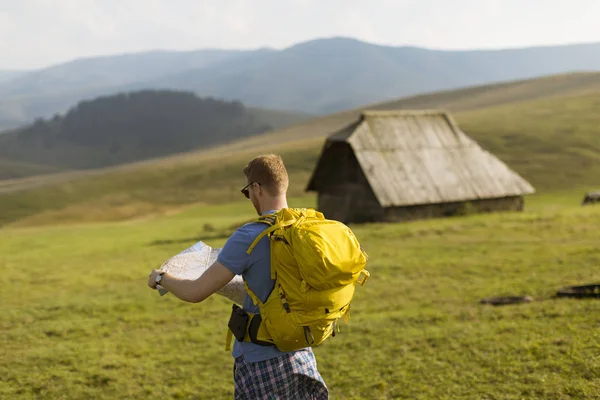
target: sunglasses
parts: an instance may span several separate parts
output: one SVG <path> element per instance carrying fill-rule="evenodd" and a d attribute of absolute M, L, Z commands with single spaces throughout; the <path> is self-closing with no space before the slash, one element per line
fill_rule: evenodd
<path fill-rule="evenodd" d="M 242 189 L 241 188 L 241 193 L 243 193 L 246 198 L 249 199 L 249 192 L 248 188 L 254 183 L 257 183 L 259 185 L 261 184 L 257 182 L 251 182 Z"/>

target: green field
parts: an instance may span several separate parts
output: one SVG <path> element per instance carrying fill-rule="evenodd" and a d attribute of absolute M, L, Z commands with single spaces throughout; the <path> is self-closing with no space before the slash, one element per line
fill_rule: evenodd
<path fill-rule="evenodd" d="M 442 106 L 455 110 L 454 116 L 463 130 L 533 184 L 538 193 L 526 198 L 525 212 L 476 215 L 404 223 L 352 225 L 369 255 L 370 280 L 357 291 L 349 325 L 342 325 L 342 333 L 314 350 L 333 399 L 600 399 L 600 299 L 576 300 L 552 297 L 560 287 L 600 282 L 600 206 L 580 206 L 584 191 L 600 189 L 600 93 L 595 84 L 599 74 L 570 77 L 512 85 L 467 90 L 416 98 L 397 106 Z M 316 206 L 315 197 L 303 192 L 329 128 L 347 123 L 348 114 L 339 114 L 220 147 L 108 169 L 0 181 L 0 302 L 3 311 L 0 315 L 0 399 L 232 399 L 232 357 L 223 349 L 230 303 L 218 295 L 200 304 L 183 303 L 171 295 L 161 297 L 145 285 L 150 269 L 199 240 L 220 247 L 237 226 L 254 217 L 253 209 L 238 191 L 245 183 L 241 170 L 254 155 L 272 151 L 282 154 L 290 174 L 290 206 Z M 499 307 L 478 303 L 481 298 L 506 295 L 531 295 L 535 302 Z M 578 89 L 565 94 L 562 86 Z"/>
<path fill-rule="evenodd" d="M 368 252 L 372 278 L 357 292 L 349 325 L 342 325 L 342 333 L 316 349 L 320 369 L 329 386 L 332 399 L 386 399 L 391 398 L 440 399 L 585 399 L 600 396 L 600 300 L 551 299 L 557 289 L 566 285 L 600 282 L 600 251 L 597 228 L 600 224 L 600 206 L 580 207 L 578 193 L 529 197 L 526 212 L 460 217 L 401 224 L 380 224 L 352 226 Z M 146 286 L 148 272 L 168 257 L 201 239 L 212 245 L 221 245 L 234 227 L 254 216 L 247 202 L 194 208 L 170 216 L 135 221 L 44 227 L 8 228 L 0 230 L 1 305 L 0 334 L 3 350 L 0 360 L 0 399 L 143 399 L 147 398 L 218 399 L 232 398 L 232 358 L 224 349 L 225 330 L 230 303 L 220 295 L 200 304 L 183 303 L 171 295 L 160 297 Z M 478 304 L 481 297 L 528 294 L 537 299 L 533 303 L 500 307 Z M 292 198 L 290 206 L 314 206 L 314 198 Z"/>

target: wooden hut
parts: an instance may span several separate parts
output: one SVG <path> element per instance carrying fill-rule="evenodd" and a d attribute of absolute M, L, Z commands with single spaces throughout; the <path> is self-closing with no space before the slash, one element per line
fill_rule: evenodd
<path fill-rule="evenodd" d="M 318 208 L 326 217 L 346 222 L 397 221 L 446 216 L 475 212 L 488 212 L 500 210 L 523 210 L 525 195 L 534 193 L 534 188 L 504 163 L 481 147 L 458 127 L 449 114 L 439 111 L 395 111 L 366 111 L 355 121 L 327 138 L 316 166 L 306 190 L 318 192 Z"/>

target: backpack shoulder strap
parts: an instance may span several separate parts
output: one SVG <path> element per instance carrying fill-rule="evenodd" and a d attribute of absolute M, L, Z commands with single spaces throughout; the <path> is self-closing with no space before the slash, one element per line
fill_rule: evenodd
<path fill-rule="evenodd" d="M 249 254 L 253 251 L 254 248 L 263 237 L 280 228 L 280 224 L 275 224 L 266 229 L 258 235 L 257 236 L 247 250 L 246 253 Z"/>
<path fill-rule="evenodd" d="M 247 284 L 246 280 L 244 278 L 244 283 L 245 289 L 248 294 L 256 306 L 260 306 L 262 303 L 256 294 L 251 290 Z"/>
<path fill-rule="evenodd" d="M 264 231 L 259 234 L 251 244 L 246 253 L 250 254 L 253 249 L 261 238 L 275 229 L 273 229 L 277 217 L 276 214 L 268 214 L 261 216 L 257 219 L 248 223 L 262 223 L 266 224 L 270 226 L 270 228 L 268 228 Z"/>
<path fill-rule="evenodd" d="M 265 236 L 277 230 L 291 225 L 295 223 L 296 219 L 279 220 L 279 213 L 274 213 L 276 214 L 271 214 L 262 216 L 255 222 L 261 222 L 270 225 L 270 227 L 266 229 L 258 235 L 247 250 L 247 254 L 250 254 L 261 239 Z"/>

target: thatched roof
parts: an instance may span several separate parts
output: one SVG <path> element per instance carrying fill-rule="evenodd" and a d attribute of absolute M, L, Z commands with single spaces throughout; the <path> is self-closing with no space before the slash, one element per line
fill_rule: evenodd
<path fill-rule="evenodd" d="M 455 202 L 523 195 L 534 193 L 534 188 L 504 163 L 484 149 L 462 131 L 447 113 L 440 111 L 395 111 L 365 111 L 358 120 L 328 137 L 329 142 L 343 141 L 350 145 L 375 195 L 383 207 Z M 312 178 L 306 190 L 317 190 Z M 320 157 L 327 157 L 327 149 Z"/>

